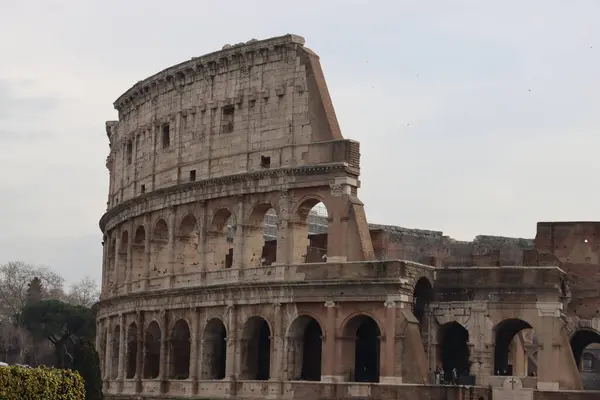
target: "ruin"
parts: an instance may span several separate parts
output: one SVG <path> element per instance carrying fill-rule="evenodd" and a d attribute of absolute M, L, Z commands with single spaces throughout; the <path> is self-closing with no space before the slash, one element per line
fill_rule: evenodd
<path fill-rule="evenodd" d="M 178 64 L 135 84 L 114 103 L 119 120 L 105 123 L 111 150 L 106 163 L 110 176 L 107 210 L 99 222 L 104 238 L 102 294 L 97 317 L 97 347 L 101 362 L 106 399 L 211 398 L 334 399 L 341 398 L 397 399 L 502 398 L 506 395 L 533 396 L 537 399 L 591 399 L 599 393 L 585 392 L 581 371 L 590 364 L 588 345 L 600 342 L 599 293 L 600 222 L 540 223 L 534 240 L 479 236 L 472 242 L 457 242 L 440 233 L 369 224 L 359 197 L 360 143 L 342 137 L 317 54 L 305 47 L 301 36 L 287 35 L 270 39 L 224 46 L 222 50 Z M 447 380 L 456 371 L 458 386 L 435 383 L 431 373 L 439 365 Z M 321 207 L 327 213 L 315 214 L 314 207 Z"/>

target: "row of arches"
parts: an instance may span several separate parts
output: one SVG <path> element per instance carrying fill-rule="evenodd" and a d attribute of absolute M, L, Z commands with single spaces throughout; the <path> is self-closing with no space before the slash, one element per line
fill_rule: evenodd
<path fill-rule="evenodd" d="M 121 327 L 117 324 L 113 329 L 112 343 L 105 343 L 111 346 L 110 362 L 108 378 L 118 379 L 120 357 L 124 357 L 124 378 L 159 379 L 163 367 L 162 376 L 176 381 L 191 378 L 192 346 L 198 346 L 199 362 L 198 380 L 219 380 L 225 378 L 230 355 L 227 350 L 229 339 L 227 329 L 220 318 L 212 318 L 206 324 L 200 340 L 193 339 L 187 320 L 178 319 L 171 329 L 168 338 L 163 338 L 159 323 L 153 319 L 141 333 L 138 326 L 134 321 L 127 326 L 125 348 L 121 351 Z M 284 348 L 286 380 L 321 381 L 323 358 L 323 331 L 319 322 L 311 316 L 301 315 L 294 320 L 287 329 Z M 357 315 L 348 321 L 344 329 L 343 362 L 350 366 L 350 380 L 361 382 L 378 382 L 380 373 L 380 347 L 381 331 L 376 321 L 368 315 Z M 272 378 L 273 331 L 268 321 L 258 315 L 247 320 L 238 339 L 241 365 L 238 378 L 245 380 L 268 380 Z"/>
<path fill-rule="evenodd" d="M 218 208 L 208 216 L 207 226 L 201 226 L 199 219 L 192 213 L 187 213 L 171 229 L 166 218 L 160 218 L 153 223 L 149 233 L 148 226 L 140 225 L 135 227 L 132 235 L 126 230 L 108 233 L 106 258 L 107 270 L 112 276 L 113 283 L 120 284 L 145 278 L 157 277 L 170 273 L 185 273 L 197 271 L 200 264 L 208 271 L 230 268 L 234 265 L 234 248 L 239 240 L 244 241 L 243 252 L 239 256 L 244 267 L 257 267 L 274 263 L 283 256 L 278 255 L 277 241 L 279 226 L 279 216 L 271 203 L 257 203 L 240 225 L 235 212 L 229 207 Z M 330 221 L 327 208 L 318 198 L 307 198 L 297 207 L 294 218 L 288 222 L 288 230 L 294 230 L 294 246 L 293 263 L 320 262 L 326 260 L 328 226 Z M 201 228 L 205 238 L 201 244 Z M 244 230 L 242 235 L 237 234 L 238 229 Z M 172 265 L 172 272 L 168 269 Z"/>
<path fill-rule="evenodd" d="M 494 336 L 493 375 L 500 375 L 537 376 L 537 352 L 539 347 L 533 327 L 528 323 L 520 319 L 512 318 L 499 322 L 494 329 Z M 469 336 L 468 330 L 458 322 L 454 321 L 440 326 L 440 352 L 439 356 L 445 376 L 452 376 L 452 372 L 455 368 L 459 375 L 469 375 L 471 366 Z M 600 333 L 590 329 L 583 329 L 574 333 L 570 340 L 570 346 L 575 360 L 580 370 L 586 370 L 586 365 L 592 365 L 589 360 L 591 352 L 585 352 L 589 345 L 600 344 Z"/>

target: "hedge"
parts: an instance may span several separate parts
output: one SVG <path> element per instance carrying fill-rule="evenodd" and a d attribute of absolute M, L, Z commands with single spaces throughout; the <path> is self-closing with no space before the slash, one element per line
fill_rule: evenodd
<path fill-rule="evenodd" d="M 0 367 L 0 400 L 85 400 L 85 392 L 83 380 L 79 374 L 70 370 L 58 369 L 48 369 L 43 367 L 33 368 L 28 368 L 17 366 L 10 366 L 6 367 Z"/>

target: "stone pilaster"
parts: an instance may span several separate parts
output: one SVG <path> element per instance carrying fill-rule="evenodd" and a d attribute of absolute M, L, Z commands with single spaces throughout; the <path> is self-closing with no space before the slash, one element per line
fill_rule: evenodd
<path fill-rule="evenodd" d="M 136 393 L 141 393 L 143 388 L 142 387 L 142 380 L 144 372 L 144 365 L 145 343 L 144 339 L 145 331 L 144 311 L 140 311 L 136 315 L 137 319 L 136 323 L 138 328 L 137 333 L 137 343 L 136 366 L 136 372 L 135 376 L 136 382 Z"/>
<path fill-rule="evenodd" d="M 190 334 L 190 366 L 189 377 L 193 383 L 193 393 L 197 395 L 198 383 L 197 385 L 198 375 L 198 366 L 199 362 L 198 347 L 199 328 L 199 316 L 198 312 L 195 307 L 192 308 L 192 312 L 190 320 L 191 325 Z"/>
<path fill-rule="evenodd" d="M 327 308 L 326 328 L 326 332 L 323 339 L 324 343 L 323 361 L 323 369 L 321 381 L 326 382 L 332 382 L 341 381 L 342 377 L 337 375 L 335 364 L 337 360 L 336 347 L 337 349 L 336 330 L 336 323 L 338 307 L 334 301 L 329 300 L 323 305 Z"/>

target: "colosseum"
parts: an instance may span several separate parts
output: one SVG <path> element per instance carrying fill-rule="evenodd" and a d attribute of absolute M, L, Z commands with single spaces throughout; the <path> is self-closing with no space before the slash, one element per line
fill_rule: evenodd
<path fill-rule="evenodd" d="M 105 123 L 111 151 L 106 162 L 110 177 L 107 210 L 99 222 L 104 238 L 102 292 L 97 318 L 97 347 L 101 362 L 104 392 L 107 399 L 403 399 L 598 399 L 600 384 L 600 356 L 592 344 L 600 342 L 600 222 L 539 222 L 535 240 L 480 235 L 471 242 L 456 241 L 438 232 L 369 224 L 359 197 L 360 144 L 342 136 L 318 57 L 296 34 L 224 46 L 222 50 L 180 63 L 137 83 L 114 102 L 119 120 Z"/>

